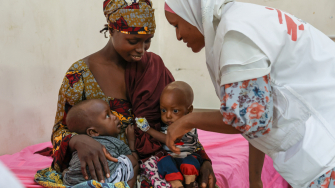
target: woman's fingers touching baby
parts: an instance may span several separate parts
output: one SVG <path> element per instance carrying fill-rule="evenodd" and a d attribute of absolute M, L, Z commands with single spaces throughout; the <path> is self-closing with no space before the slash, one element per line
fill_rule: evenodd
<path fill-rule="evenodd" d="M 168 133 L 166 137 L 166 144 L 167 146 L 173 153 L 180 154 L 180 148 L 176 147 L 175 142 L 177 138 L 176 138 L 170 134 Z"/>
<path fill-rule="evenodd" d="M 182 121 L 180 121 L 184 118 L 180 118 L 180 119 L 168 126 L 166 140 L 166 144 L 169 149 L 173 152 L 178 154 L 180 153 L 180 149 L 177 147 L 176 147 L 175 143 L 176 141 L 181 139 L 184 135 L 190 131 L 192 130 L 184 127 L 185 123 Z"/>
<path fill-rule="evenodd" d="M 80 160 L 82 173 L 85 179 L 88 180 L 89 178 L 87 171 L 87 165 L 91 176 L 94 180 L 104 181 L 105 177 L 103 173 L 103 170 L 105 170 L 106 176 L 107 178 L 110 174 L 110 172 L 107 164 L 107 160 L 105 156 L 104 147 L 98 142 L 92 138 L 86 135 L 77 135 L 72 138 L 75 143 L 74 142 L 74 147 L 73 149 L 77 151 L 79 160 Z"/>

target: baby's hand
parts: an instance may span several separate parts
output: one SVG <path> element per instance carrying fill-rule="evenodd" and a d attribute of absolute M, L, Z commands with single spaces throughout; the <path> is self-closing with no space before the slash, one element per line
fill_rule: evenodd
<path fill-rule="evenodd" d="M 130 124 L 126 129 L 126 134 L 128 141 L 135 141 L 135 140 L 134 125 Z"/>
<path fill-rule="evenodd" d="M 147 132 L 150 128 L 150 127 L 147 120 L 145 119 L 147 118 L 135 118 L 136 123 L 138 128 L 142 130 L 143 132 Z"/>

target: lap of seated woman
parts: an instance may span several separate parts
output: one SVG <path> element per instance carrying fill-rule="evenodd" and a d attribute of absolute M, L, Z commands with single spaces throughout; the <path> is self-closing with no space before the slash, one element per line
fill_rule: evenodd
<path fill-rule="evenodd" d="M 79 134 L 87 134 L 103 145 L 106 149 L 113 157 L 108 160 L 108 166 L 111 173 L 110 177 L 105 177 L 105 182 L 110 183 L 115 183 L 123 181 L 128 183 L 132 188 L 136 180 L 134 176 L 134 168 L 136 172 L 138 168 L 137 160 L 138 160 L 136 153 L 132 155 L 130 147 L 134 149 L 134 143 L 133 141 L 135 136 L 132 125 L 127 127 L 128 133 L 127 135 L 130 146 L 128 147 L 124 142 L 116 138 L 121 131 L 121 121 L 114 115 L 113 115 L 107 103 L 100 99 L 89 99 L 81 102 L 72 107 L 67 116 L 66 121 L 69 131 L 78 133 Z M 74 152 L 70 161 L 68 169 L 63 171 L 63 184 L 72 186 L 92 179 L 89 173 L 86 179 L 81 175 L 81 167 L 77 152 Z"/>

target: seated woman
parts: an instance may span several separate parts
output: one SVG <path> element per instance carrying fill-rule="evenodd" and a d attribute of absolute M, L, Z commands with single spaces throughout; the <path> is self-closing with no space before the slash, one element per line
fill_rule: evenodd
<path fill-rule="evenodd" d="M 77 151 L 78 157 L 81 163 L 81 169 L 84 177 L 87 177 L 87 168 L 94 180 L 104 183 L 104 173 L 108 178 L 110 174 L 105 156 L 109 155 L 101 144 L 89 136 L 70 132 L 66 125 L 66 116 L 71 107 L 83 100 L 94 99 L 101 99 L 108 103 L 114 114 L 121 120 L 122 128 L 118 138 L 126 143 L 125 130 L 128 125 L 134 123 L 134 117 L 145 117 L 153 129 L 160 130 L 160 114 L 159 101 L 160 95 L 165 86 L 175 80 L 158 55 L 146 52 L 150 46 L 155 30 L 154 11 L 150 0 L 106 0 L 103 5 L 108 24 L 102 31 L 110 32 L 110 38 L 106 46 L 99 51 L 73 64 L 66 73 L 60 90 L 55 121 L 52 134 L 53 152 L 53 162 L 51 167 L 38 172 L 35 177 L 35 181 L 44 186 L 49 187 L 56 186 L 63 183 L 61 179 L 61 172 L 67 168 L 73 151 Z M 146 169 L 147 159 L 154 160 L 166 154 L 160 142 L 135 127 L 136 142 L 135 147 L 142 163 L 141 168 Z M 214 187 L 216 181 L 210 161 L 203 148 L 199 147 L 197 153 L 205 160 L 200 170 L 199 183 L 205 186 Z M 149 187 L 153 178 L 148 171 L 144 171 L 142 180 L 151 180 L 150 183 L 142 181 L 142 187 Z M 87 183 L 98 184 L 94 181 Z"/>

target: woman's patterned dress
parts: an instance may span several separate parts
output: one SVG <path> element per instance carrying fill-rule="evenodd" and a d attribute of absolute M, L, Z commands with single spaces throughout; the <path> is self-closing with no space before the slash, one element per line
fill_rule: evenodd
<path fill-rule="evenodd" d="M 69 150 L 69 142 L 72 136 L 77 134 L 69 131 L 65 123 L 66 115 L 71 108 L 73 106 L 81 101 L 91 99 L 101 99 L 108 103 L 114 115 L 115 115 L 121 120 L 122 126 L 121 132 L 118 136 L 118 138 L 127 144 L 127 140 L 125 134 L 125 130 L 128 125 L 133 122 L 134 117 L 133 116 L 130 102 L 126 100 L 112 98 L 105 95 L 99 86 L 93 75 L 83 60 L 79 60 L 70 67 L 64 78 L 59 92 L 56 116 L 55 118 L 55 122 L 52 133 L 53 155 L 54 160 L 51 167 L 45 169 L 38 172 L 35 176 L 35 181 L 40 184 L 46 187 L 66 187 L 63 185 L 61 172 L 67 168 L 72 154 Z M 150 177 L 145 177 L 142 172 L 140 179 L 143 188 L 150 186 L 150 183 L 146 183 Z M 201 145 L 196 151 L 204 158 L 210 160 Z M 87 183 L 99 185 L 102 185 L 95 181 L 88 181 Z M 108 184 L 111 188 L 115 185 Z M 105 182 L 104 186 L 107 186 Z"/>

